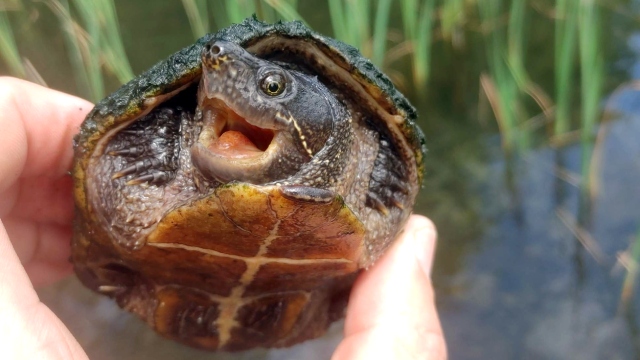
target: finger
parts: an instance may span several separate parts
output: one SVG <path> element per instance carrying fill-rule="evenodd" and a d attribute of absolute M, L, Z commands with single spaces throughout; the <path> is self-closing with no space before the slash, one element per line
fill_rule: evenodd
<path fill-rule="evenodd" d="M 69 224 L 73 217 L 73 200 L 72 196 L 73 182 L 71 176 L 65 175 L 59 178 L 50 178 L 45 176 L 22 179 L 7 189 L 4 193 L 0 192 L 0 217 L 3 218 L 9 215 L 13 217 L 17 217 L 25 219 L 36 219 L 41 223 L 62 225 Z"/>
<path fill-rule="evenodd" d="M 10 239 L 14 239 L 13 246 L 32 283 L 36 287 L 48 285 L 72 273 L 72 266 L 69 260 L 70 252 L 71 227 L 67 226 L 34 223 L 30 221 L 10 217 L 3 220 L 5 228 Z"/>
<path fill-rule="evenodd" d="M 0 193 L 5 190 L 21 176 L 26 177 L 46 176 L 59 177 L 65 174 L 70 167 L 72 156 L 72 139 L 82 121 L 93 105 L 85 100 L 39 86 L 19 79 L 0 77 L 0 130 L 0 154 L 4 154 L 0 158 Z"/>
<path fill-rule="evenodd" d="M 445 359 L 447 355 L 443 333 L 435 307 L 433 290 L 429 276 L 435 247 L 436 232 L 432 223 L 424 217 L 414 215 L 407 224 L 403 233 L 391 249 L 369 270 L 358 279 L 351 293 L 345 326 L 345 338 L 334 354 L 334 359 L 358 359 L 381 358 L 408 359 Z"/>
<path fill-rule="evenodd" d="M 3 225 L 0 220 L 0 255 L 2 259 L 0 263 L 0 317 L 2 321 L 0 328 L 0 346 L 3 358 L 12 359 L 86 359 L 86 356 L 80 346 L 60 320 L 43 304 L 39 300 L 16 254 L 13 249 Z"/>

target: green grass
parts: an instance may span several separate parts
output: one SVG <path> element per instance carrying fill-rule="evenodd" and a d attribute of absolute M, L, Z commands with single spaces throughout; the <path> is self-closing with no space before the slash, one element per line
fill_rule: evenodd
<path fill-rule="evenodd" d="M 98 63 L 98 58 L 95 53 L 89 56 L 90 52 L 87 36 L 83 34 L 83 30 L 81 28 L 72 17 L 70 7 L 67 0 L 62 0 L 58 1 L 54 0 L 47 4 L 58 18 L 63 35 L 68 56 L 73 69 L 73 73 L 79 92 L 93 101 L 96 101 L 103 97 L 104 91 L 103 86 L 97 86 L 97 84 L 102 82 L 102 74 L 97 70 L 95 65 Z"/>
<path fill-rule="evenodd" d="M 210 31 L 208 13 L 207 0 L 182 0 L 183 6 L 188 17 L 192 32 L 195 39 L 197 39 L 203 36 Z"/>
<path fill-rule="evenodd" d="M 123 83 L 129 80 L 134 76 L 123 46 L 114 4 L 112 0 L 73 0 L 74 9 L 78 12 L 78 20 L 73 15 L 71 4 L 66 0 L 52 0 L 46 3 L 58 18 L 63 33 L 68 56 L 72 66 L 75 79 L 80 92 L 94 101 L 100 100 L 105 94 L 103 71 L 107 71 Z"/>
<path fill-rule="evenodd" d="M 14 76 L 23 77 L 27 75 L 17 47 L 9 19 L 5 11 L 0 11 L 0 56 L 7 65 Z"/>
<path fill-rule="evenodd" d="M 601 42 L 599 38 L 600 24 L 599 6 L 592 0 L 581 0 L 578 13 L 580 66 L 581 70 L 581 135 L 580 139 L 582 152 L 582 162 L 581 171 L 583 182 L 581 187 L 584 195 L 588 194 L 590 189 L 590 167 L 594 144 L 596 126 L 601 114 L 600 103 L 604 74 L 604 62 L 602 56 Z"/>
<path fill-rule="evenodd" d="M 274 0 L 265 0 L 265 2 L 281 16 L 283 20 L 288 21 L 299 20 L 304 21 L 296 9 L 296 1 Z"/>
<path fill-rule="evenodd" d="M 578 8 L 580 0 L 556 0 L 555 32 L 554 37 L 555 73 L 555 94 L 556 101 L 554 131 L 555 135 L 561 135 L 569 131 L 571 127 L 571 103 L 572 99 L 571 94 L 572 87 L 571 80 L 573 79 L 574 71 L 576 40 L 577 32 Z"/>
<path fill-rule="evenodd" d="M 631 245 L 631 250 L 627 253 L 629 256 L 626 267 L 626 275 L 623 282 L 621 294 L 620 304 L 622 308 L 628 308 L 631 303 L 633 296 L 638 273 L 638 265 L 640 262 L 640 230 L 638 230 L 635 239 Z"/>
<path fill-rule="evenodd" d="M 515 145 L 526 145 L 519 141 L 518 123 L 520 122 L 518 113 L 520 105 L 518 84 L 512 74 L 507 59 L 508 46 L 505 28 L 501 23 L 503 11 L 503 4 L 501 0 L 478 1 L 479 14 L 484 27 L 484 31 L 488 68 L 488 74 L 485 81 L 492 86 L 485 86 L 485 91 L 491 102 L 502 136 L 503 146 L 507 151 L 511 151 Z"/>
<path fill-rule="evenodd" d="M 425 87 L 429 76 L 432 39 L 432 34 L 435 4 L 435 0 L 424 0 L 419 4 L 417 0 L 408 0 L 403 2 L 401 7 L 405 38 L 411 43 L 412 53 L 412 69 L 414 84 L 418 89 Z"/>
<path fill-rule="evenodd" d="M 334 37 L 355 46 L 405 88 L 409 76 L 417 93 L 425 92 L 432 70 L 432 50 L 435 42 L 451 43 L 455 47 L 464 46 L 465 31 L 482 31 L 486 64 L 480 83 L 492 106 L 506 149 L 526 149 L 532 145 L 529 113 L 537 119 L 536 110 L 546 116 L 553 111 L 555 117 L 554 134 L 565 134 L 579 127 L 586 150 L 584 164 L 588 163 L 588 146 L 599 117 L 599 101 L 602 85 L 602 61 L 600 57 L 598 9 L 593 0 L 557 0 L 548 18 L 549 25 L 554 27 L 555 72 L 554 89 L 542 89 L 528 75 L 528 34 L 533 31 L 528 19 L 532 13 L 532 0 L 447 0 L 408 0 L 400 2 L 389 0 L 330 0 L 313 6 L 323 7 L 328 14 Z M 65 46 L 79 92 L 95 101 L 104 96 L 106 76 L 113 76 L 122 84 L 134 76 L 122 43 L 114 0 L 53 0 L 45 2 L 58 18 L 64 36 Z M 310 3 L 290 0 L 181 0 L 195 39 L 206 33 L 241 21 L 252 14 L 265 21 L 298 20 L 309 23 L 301 14 L 309 13 Z M 0 13 L 0 34 L 1 58 L 13 74 L 27 76 L 6 14 Z M 576 91 L 574 77 L 580 71 L 580 124 L 571 125 L 573 95 Z M 394 69 L 396 62 L 410 60 L 410 75 Z M 531 109 L 531 99 L 538 104 L 539 109 Z M 548 98 L 547 91 L 555 93 L 555 99 Z"/>
<path fill-rule="evenodd" d="M 371 57 L 372 51 L 370 41 L 370 32 L 371 2 L 366 0 L 351 0 L 347 1 L 335 0 L 329 0 L 328 4 L 334 35 L 337 39 L 360 48 L 361 52 L 366 56 Z"/>
<path fill-rule="evenodd" d="M 441 30 L 443 38 L 451 41 L 455 32 L 464 24 L 466 12 L 465 9 L 465 0 L 447 0 L 442 3 L 440 11 L 441 17 Z"/>

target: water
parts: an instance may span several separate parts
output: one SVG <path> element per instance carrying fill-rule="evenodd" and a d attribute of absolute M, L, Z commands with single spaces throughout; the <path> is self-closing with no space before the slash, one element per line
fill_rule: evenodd
<path fill-rule="evenodd" d="M 608 104 L 602 138 L 596 148 L 602 159 L 598 174 L 599 191 L 591 203 L 581 200 L 579 185 L 581 146 L 574 143 L 559 149 L 550 147 L 545 139 L 536 136 L 532 150 L 510 154 L 504 153 L 493 114 L 479 86 L 479 76 L 486 68 L 483 40 L 472 20 L 462 35 L 465 41 L 455 47 L 439 40 L 434 47 L 433 75 L 427 88 L 416 90 L 405 80 L 405 91 L 421 113 L 420 124 L 427 136 L 429 147 L 425 185 L 414 211 L 430 216 L 438 226 L 440 237 L 434 273 L 438 307 L 453 359 L 493 358 L 498 359 L 626 359 L 640 357 L 638 301 L 635 297 L 628 312 L 619 306 L 624 272 L 617 259 L 630 246 L 640 223 L 640 190 L 637 182 L 640 177 L 640 93 L 630 88 L 614 94 L 616 87 L 640 76 L 640 33 L 634 32 L 638 10 L 628 3 L 611 3 L 604 13 L 603 37 L 605 41 L 606 81 L 602 104 Z M 43 300 L 63 319 L 93 359 L 126 358 L 232 358 L 226 354 L 211 355 L 163 340 L 130 315 L 121 311 L 110 300 L 92 294 L 72 278 L 40 292 Z M 135 72 L 141 71 L 192 41 L 190 30 L 180 2 L 155 2 L 117 1 L 124 44 Z M 44 5 L 35 3 L 32 11 L 22 15 L 20 48 L 53 88 L 75 92 L 57 22 Z M 529 33 L 526 58 L 530 77 L 545 90 L 553 89 L 553 34 L 550 26 L 537 26 Z M 289 349 L 235 354 L 233 358 L 262 359 L 327 358 L 340 340 L 341 328 L 337 323 L 324 338 Z M 576 223 L 593 238 L 596 251 L 590 253 L 571 230 Z M 544 23 L 543 10 L 529 8 L 532 24 Z M 308 19 L 311 24 L 328 30 L 321 11 Z M 409 62 L 403 59 L 394 65 L 409 80 Z M 115 79 L 107 79 L 110 90 L 117 86 Z M 576 113 L 579 87 L 575 88 Z"/>

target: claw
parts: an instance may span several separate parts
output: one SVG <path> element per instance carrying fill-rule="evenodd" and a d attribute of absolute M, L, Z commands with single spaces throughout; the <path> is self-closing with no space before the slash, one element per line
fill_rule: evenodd
<path fill-rule="evenodd" d="M 404 204 L 402 203 L 398 200 L 394 198 L 391 201 L 392 205 L 401 210 L 404 210 Z"/>
<path fill-rule="evenodd" d="M 156 158 L 152 158 L 150 159 L 146 159 L 136 162 L 132 165 L 127 167 L 116 173 L 112 177 L 113 181 L 114 180 L 127 175 L 132 174 L 137 174 L 142 172 L 150 168 L 155 167 L 161 164 L 160 160 Z"/>
<path fill-rule="evenodd" d="M 371 205 L 385 216 L 389 214 L 389 210 L 388 209 L 383 203 L 378 196 L 374 193 L 369 193 L 367 199 L 367 200 Z"/>
<path fill-rule="evenodd" d="M 152 173 L 143 175 L 128 181 L 125 185 L 138 185 L 144 183 L 154 184 L 168 180 L 168 176 L 166 172 L 157 171 Z"/>
<path fill-rule="evenodd" d="M 108 154 L 112 156 L 139 156 L 145 153 L 145 147 L 142 145 L 139 145 L 128 148 L 110 151 Z"/>
<path fill-rule="evenodd" d="M 121 130 L 122 135 L 123 134 L 132 135 L 141 136 L 145 134 L 145 129 L 137 129 L 133 128 L 135 129 L 127 129 Z"/>

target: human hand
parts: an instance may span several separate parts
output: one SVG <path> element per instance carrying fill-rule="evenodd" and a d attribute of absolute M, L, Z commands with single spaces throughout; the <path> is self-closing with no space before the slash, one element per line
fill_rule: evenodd
<path fill-rule="evenodd" d="M 433 290 L 430 275 L 436 240 L 436 231 L 432 222 L 423 216 L 412 215 L 399 238 L 389 251 L 370 269 L 362 274 L 356 282 L 350 296 L 345 325 L 345 337 L 333 355 L 333 360 L 378 359 L 410 359 L 433 360 L 447 358 L 446 344 L 435 306 Z"/>
<path fill-rule="evenodd" d="M 70 254 L 71 224 L 73 216 L 72 181 L 68 174 L 72 158 L 71 141 L 85 115 L 94 105 L 84 100 L 17 79 L 0 77 L 0 317 L 0 347 L 4 359 L 86 359 L 85 353 L 61 321 L 40 301 L 33 287 L 49 284 L 71 273 Z"/>

